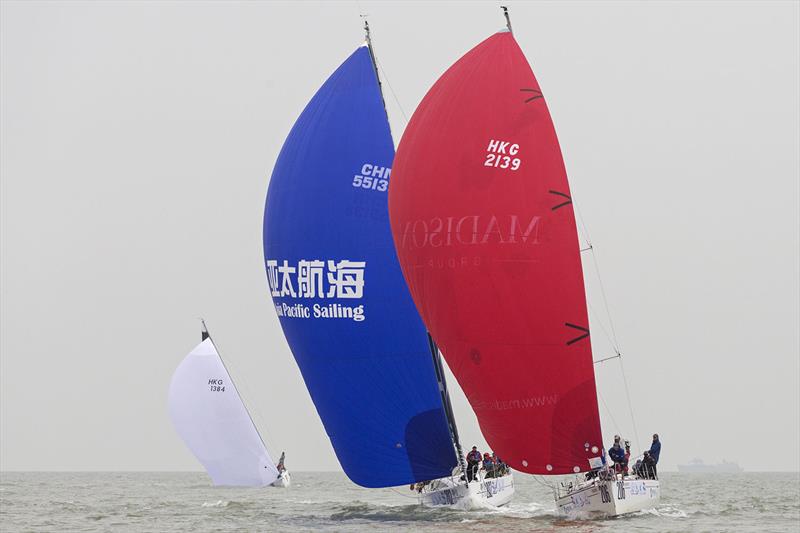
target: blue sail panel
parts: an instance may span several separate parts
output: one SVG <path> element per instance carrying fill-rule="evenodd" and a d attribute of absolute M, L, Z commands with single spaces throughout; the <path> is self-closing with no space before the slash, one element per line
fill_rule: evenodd
<path fill-rule="evenodd" d="M 368 46 L 358 48 L 329 78 L 306 107 L 292 129 L 277 160 L 269 185 L 264 218 L 264 254 L 270 292 L 286 337 L 342 467 L 353 482 L 366 487 L 394 486 L 449 476 L 457 461 L 439 391 L 425 329 L 408 291 L 397 260 L 388 219 L 387 192 L 395 149 Z"/>

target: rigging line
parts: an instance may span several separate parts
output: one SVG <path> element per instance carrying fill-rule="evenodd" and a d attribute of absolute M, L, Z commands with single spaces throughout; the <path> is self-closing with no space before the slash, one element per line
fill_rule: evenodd
<path fill-rule="evenodd" d="M 591 253 L 601 291 L 604 305 L 614 343 L 615 349 L 619 355 L 620 369 L 622 376 L 632 425 L 634 432 L 634 436 L 637 448 L 641 449 L 638 431 L 636 424 L 631 397 L 620 349 L 612 319 L 604 286 L 600 272 L 596 253 L 593 248 L 590 253 Z"/>
<path fill-rule="evenodd" d="M 532 475 L 533 479 L 539 484 L 552 490 L 556 490 L 556 485 L 557 484 L 553 483 L 552 484 L 547 482 L 542 479 L 542 476 L 538 475 Z"/>
<path fill-rule="evenodd" d="M 580 252 L 587 251 L 591 254 L 594 268 L 601 290 L 601 294 L 609 325 L 614 341 L 615 349 L 619 352 L 619 345 L 616 334 L 605 289 L 600 271 L 595 249 L 594 247 L 585 222 L 574 194 L 572 192 L 572 197 L 573 205 L 582 229 L 587 246 Z"/>
<path fill-rule="evenodd" d="M 613 356 L 610 356 L 593 361 L 593 364 L 597 364 L 600 363 L 613 359 L 621 357 L 621 354 L 617 354 Z"/>
<path fill-rule="evenodd" d="M 641 446 L 640 446 L 638 430 L 636 426 L 635 418 L 634 414 L 627 380 L 621 355 L 619 358 L 620 367 L 627 399 L 629 409 L 634 432 L 634 437 L 636 441 L 637 449 L 642 450 Z"/>
<path fill-rule="evenodd" d="M 573 205 L 578 216 L 579 221 L 588 245 L 591 246 L 591 240 L 585 223 L 577 202 L 575 199 L 575 194 L 571 190 L 571 194 L 573 201 Z"/>
<path fill-rule="evenodd" d="M 201 319 L 202 326 L 210 341 L 225 371 L 231 379 L 231 385 L 239 398 L 252 425 L 266 451 L 270 451 L 263 436 L 255 422 L 252 415 L 239 390 L 233 377 L 220 352 L 203 319 Z"/>
<path fill-rule="evenodd" d="M 622 361 L 621 352 L 610 311 L 605 289 L 600 271 L 596 252 L 593 246 L 589 253 L 591 254 L 594 268 L 600 286 L 601 294 L 613 341 L 613 346 L 619 356 L 620 366 L 620 370 L 622 375 L 631 422 L 634 432 L 634 436 L 637 447 L 641 450 L 639 439 L 638 430 L 636 425 L 634 413 L 627 379 Z M 572 202 L 576 207 L 576 211 L 583 226 L 586 238 L 589 239 L 589 235 L 582 217 L 577 207 L 576 202 Z"/>
<path fill-rule="evenodd" d="M 238 371 L 236 365 L 231 358 L 227 358 L 227 363 L 223 358 L 213 339 L 208 335 L 226 371 L 231 378 L 231 383 L 246 411 L 260 439 L 270 456 L 275 455 L 274 451 L 277 449 L 273 445 L 268 433 L 262 430 L 265 426 L 263 417 L 257 406 L 253 404 L 248 405 L 245 396 L 252 398 L 251 390 L 246 380 L 242 377 L 244 374 Z M 204 328 L 208 331 L 203 320 L 201 319 Z M 233 377 L 238 374 L 238 378 Z M 257 420 L 260 424 L 255 424 Z"/>
<path fill-rule="evenodd" d="M 596 252 L 593 245 L 589 252 L 592 257 L 593 264 L 600 288 L 603 302 L 608 319 L 615 350 L 619 354 L 620 368 L 623 380 L 629 412 L 634 432 L 634 437 L 638 448 L 641 449 L 639 441 L 639 437 L 628 384 L 622 360 L 621 353 L 609 307 L 608 301 L 600 270 Z M 573 204 L 587 241 L 591 245 L 590 237 L 584 220 L 576 201 L 573 199 Z"/>
<path fill-rule="evenodd" d="M 618 342 L 603 282 L 595 249 L 592 245 L 590 236 L 588 230 L 573 193 L 573 206 L 582 227 L 585 238 L 590 248 L 589 253 L 591 254 L 594 267 L 600 287 L 601 293 L 613 340 L 614 347 L 619 356 L 620 369 L 622 376 L 630 415 L 637 447 L 641 449 L 638 432 L 636 425 L 635 418 L 626 376 Z M 612 416 L 612 421 L 616 425 L 614 421 Z"/>
<path fill-rule="evenodd" d="M 591 253 L 600 288 L 605 310 L 608 317 L 609 325 L 615 345 L 619 352 L 619 345 L 611 316 L 610 310 L 606 293 L 600 272 L 595 249 L 592 247 Z"/>
<path fill-rule="evenodd" d="M 420 499 L 417 497 L 419 496 L 409 496 L 409 495 L 398 492 L 397 490 L 392 487 L 388 487 L 391 491 L 396 493 L 398 495 L 405 498 L 410 498 L 416 500 Z"/>
<path fill-rule="evenodd" d="M 611 411 L 608 407 L 602 395 L 597 388 L 597 394 L 611 421 L 615 428 L 615 433 L 620 436 L 622 432 L 621 432 L 619 424 L 615 420 Z M 638 441 L 637 444 L 638 447 Z"/>
<path fill-rule="evenodd" d="M 254 423 L 271 457 L 277 454 L 278 448 L 275 447 L 269 432 L 264 430 L 268 425 L 265 424 L 265 419 L 255 402 L 247 403 L 245 397 L 249 398 L 253 398 L 252 389 L 245 378 L 246 373 L 240 372 L 236 364 L 228 357 L 227 362 L 228 367 L 238 376 L 235 380 L 236 384 L 239 388 L 240 398 L 252 416 Z M 255 424 L 256 420 L 259 424 Z"/>
<path fill-rule="evenodd" d="M 591 304 L 587 301 L 587 305 L 589 308 L 591 315 L 597 319 L 597 325 L 599 325 L 606 338 L 614 350 L 615 352 L 619 354 L 619 350 L 612 340 L 599 315 L 595 310 Z"/>
<path fill-rule="evenodd" d="M 380 62 L 376 56 L 375 60 L 383 76 L 386 81 L 386 85 L 388 86 L 390 91 L 399 110 L 403 117 L 405 122 L 404 127 L 408 124 L 408 118 L 396 94 L 385 70 Z"/>

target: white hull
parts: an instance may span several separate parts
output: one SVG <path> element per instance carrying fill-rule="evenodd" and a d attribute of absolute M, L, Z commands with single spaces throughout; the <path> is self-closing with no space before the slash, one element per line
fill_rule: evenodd
<path fill-rule="evenodd" d="M 658 480 L 632 478 L 604 480 L 595 479 L 578 485 L 556 499 L 559 515 L 569 518 L 585 518 L 595 516 L 615 516 L 652 508 L 658 504 L 660 497 L 660 488 Z"/>
<path fill-rule="evenodd" d="M 291 482 L 291 477 L 288 471 L 284 471 L 279 474 L 279 476 L 273 484 L 272 482 L 272 486 L 281 488 L 285 488 L 290 486 Z"/>
<path fill-rule="evenodd" d="M 430 507 L 443 506 L 450 506 L 466 510 L 484 508 L 488 506 L 500 507 L 509 503 L 513 497 L 515 491 L 513 479 L 513 474 L 509 474 L 495 478 L 483 478 L 468 484 L 455 478 L 446 478 L 434 481 L 420 493 L 420 503 Z"/>

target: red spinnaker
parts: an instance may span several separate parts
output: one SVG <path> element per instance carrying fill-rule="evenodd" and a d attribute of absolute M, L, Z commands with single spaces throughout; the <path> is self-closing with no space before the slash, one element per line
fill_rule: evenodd
<path fill-rule="evenodd" d="M 478 45 L 452 66 L 429 91 L 411 119 L 396 154 L 389 191 L 389 205 L 392 230 L 401 265 L 418 310 L 475 410 L 483 433 L 493 450 L 514 468 L 528 473 L 561 474 L 589 470 L 589 458 L 599 457 L 602 445 L 585 295 L 576 225 L 565 168 L 551 117 L 530 66 L 510 32 L 499 32 Z"/>

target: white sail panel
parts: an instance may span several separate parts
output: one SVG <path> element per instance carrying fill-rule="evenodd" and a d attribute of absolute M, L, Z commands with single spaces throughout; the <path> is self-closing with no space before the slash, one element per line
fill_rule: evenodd
<path fill-rule="evenodd" d="M 206 469 L 214 485 L 245 486 L 267 486 L 277 479 L 278 472 L 231 379 L 210 338 L 201 343 L 183 360 L 174 373 L 169 390 L 168 402 L 171 419 L 178 433 L 192 452 Z"/>

